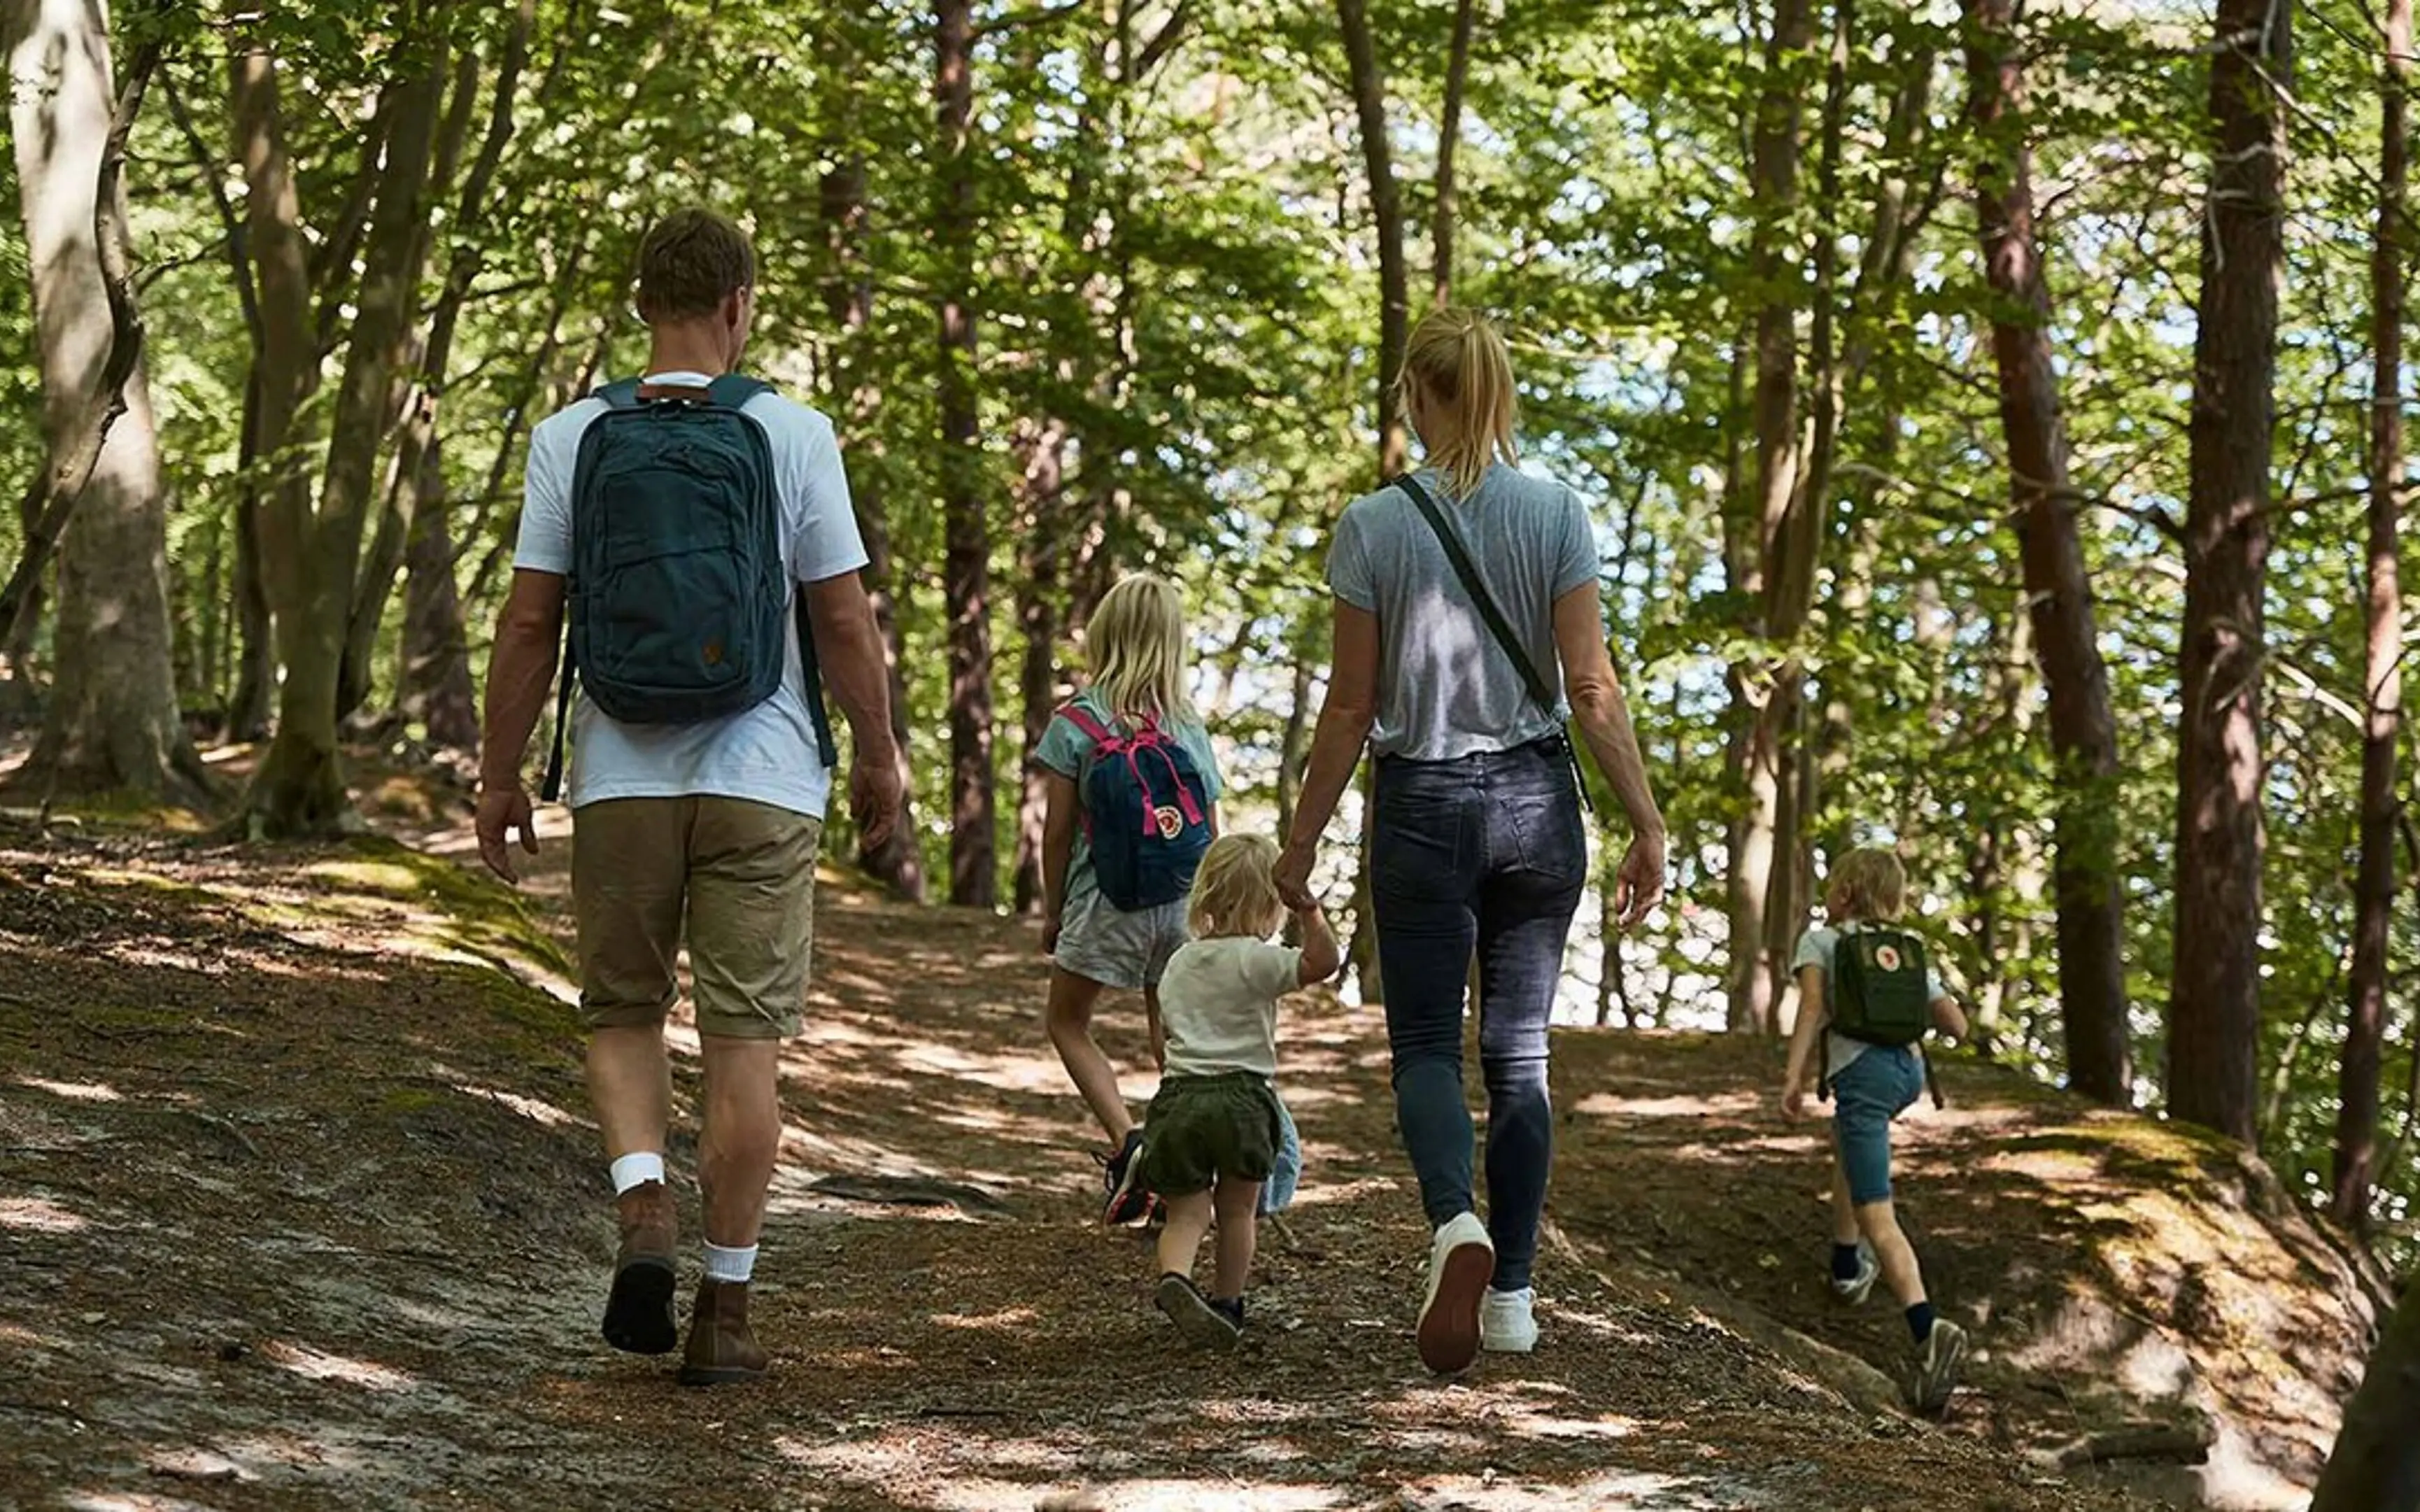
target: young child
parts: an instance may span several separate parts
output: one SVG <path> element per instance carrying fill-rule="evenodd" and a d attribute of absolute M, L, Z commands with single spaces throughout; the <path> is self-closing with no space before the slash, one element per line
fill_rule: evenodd
<path fill-rule="evenodd" d="M 1054 958 L 1046 1013 L 1049 1036 L 1068 1073 L 1112 1143 L 1105 1177 L 1106 1223 L 1125 1224 L 1147 1214 L 1152 1195 L 1133 1179 L 1140 1135 L 1120 1089 L 1117 1071 L 1092 1034 L 1093 1008 L 1106 988 L 1141 992 L 1156 1060 L 1164 1054 L 1157 988 L 1171 957 L 1187 939 L 1184 877 L 1177 877 L 1169 902 L 1123 910 L 1105 895 L 1094 860 L 1093 831 L 1100 817 L 1087 814 L 1083 790 L 1108 738 L 1113 742 L 1153 730 L 1183 751 L 1199 783 L 1200 820 L 1213 834 L 1221 783 L 1206 730 L 1191 707 L 1187 690 L 1186 640 L 1181 595 L 1172 584 L 1151 574 L 1135 574 L 1115 583 L 1094 610 L 1084 638 L 1090 687 L 1054 717 L 1035 749 L 1035 760 L 1047 770 L 1047 807 L 1044 840 L 1045 947 Z M 1170 808 L 1187 829 L 1192 820 Z"/>
<path fill-rule="evenodd" d="M 1783 1111 L 1792 1118 L 1803 1115 L 1816 1036 L 1824 1033 L 1824 1082 L 1834 1101 L 1835 1158 L 1832 1185 L 1833 1283 L 1837 1296 L 1853 1306 L 1864 1302 L 1879 1274 L 1902 1305 L 1916 1354 L 1913 1396 L 1923 1413 L 1941 1412 L 1954 1389 L 1968 1338 L 1960 1325 L 1937 1317 L 1926 1292 L 1917 1259 L 1895 1217 L 1890 1177 L 1890 1125 L 1925 1091 L 1926 1068 L 1916 1045 L 1876 1044 L 1828 1030 L 1836 1014 L 1826 993 L 1838 977 L 1838 951 L 1843 937 L 1896 920 L 1904 907 L 1905 875 L 1897 858 L 1885 849 L 1859 849 L 1842 857 L 1833 868 L 1825 901 L 1829 926 L 1807 930 L 1792 959 L 1802 996 L 1783 1085 Z M 1965 1017 L 1928 965 L 1923 988 L 1932 1027 L 1954 1038 L 1966 1034 Z"/>
<path fill-rule="evenodd" d="M 1285 1118 L 1274 1091 L 1277 999 L 1334 974 L 1341 961 L 1337 942 L 1316 902 L 1295 911 L 1304 943 L 1296 949 L 1267 943 L 1287 913 L 1273 881 L 1279 848 L 1264 835 L 1226 835 L 1215 840 L 1200 864 L 1187 912 L 1195 939 L 1175 952 L 1161 984 L 1161 1004 L 1167 1033 L 1167 1072 L 1147 1114 L 1148 1137 L 1140 1157 L 1143 1181 L 1168 1202 L 1168 1219 L 1157 1243 L 1157 1306 L 1195 1343 L 1226 1349 L 1236 1342 L 1244 1324 L 1244 1288 L 1254 1252 L 1260 1194 L 1278 1165 Z M 1191 1279 L 1195 1259 L 1215 1216 L 1218 1232 L 1214 1286 L 1206 1297 Z"/>

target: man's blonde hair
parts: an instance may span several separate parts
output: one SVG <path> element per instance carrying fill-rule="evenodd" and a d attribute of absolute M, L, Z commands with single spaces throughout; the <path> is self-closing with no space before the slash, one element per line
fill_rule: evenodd
<path fill-rule="evenodd" d="M 1466 308 L 1449 305 L 1428 314 L 1411 333 L 1398 386 L 1407 405 L 1416 391 L 1430 400 L 1432 415 L 1446 428 L 1432 440 L 1428 460 L 1442 472 L 1456 497 L 1468 497 L 1499 456 L 1510 464 L 1519 460 L 1514 434 L 1515 387 L 1508 350 L 1502 336 L 1482 316 Z"/>
<path fill-rule="evenodd" d="M 1195 720 L 1186 685 L 1183 600 L 1174 585 L 1154 574 L 1139 573 L 1121 578 L 1102 598 L 1085 630 L 1085 654 L 1094 689 L 1108 704 L 1112 716 L 1140 711 L 1166 723 Z"/>
<path fill-rule="evenodd" d="M 1264 940 L 1281 925 L 1286 912 L 1273 877 L 1280 851 L 1275 842 L 1264 835 L 1232 834 L 1216 837 L 1199 864 L 1188 903 L 1187 925 L 1195 937 L 1242 936 Z"/>
<path fill-rule="evenodd" d="M 1906 872 L 1895 853 L 1888 849 L 1870 847 L 1851 850 L 1833 865 L 1828 881 L 1827 899 L 1841 919 L 1864 922 L 1880 922 L 1898 919 L 1905 908 Z"/>

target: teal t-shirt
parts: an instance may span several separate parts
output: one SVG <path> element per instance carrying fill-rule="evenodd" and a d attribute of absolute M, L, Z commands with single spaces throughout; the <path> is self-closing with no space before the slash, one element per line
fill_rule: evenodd
<path fill-rule="evenodd" d="M 1063 713 L 1055 714 L 1036 747 L 1034 757 L 1041 765 L 1078 783 L 1079 798 L 1094 748 L 1093 738 Z M 1202 776 L 1206 796 L 1214 804 L 1224 791 L 1206 728 L 1199 720 L 1180 719 L 1167 723 L 1166 729 L 1191 757 Z M 1070 907 L 1098 892 L 1098 884 L 1092 862 L 1088 826 L 1079 825 L 1072 852 L 1063 905 Z M 1114 735 L 1131 733 L 1126 723 L 1114 715 L 1097 693 L 1088 690 L 1073 701 Z"/>

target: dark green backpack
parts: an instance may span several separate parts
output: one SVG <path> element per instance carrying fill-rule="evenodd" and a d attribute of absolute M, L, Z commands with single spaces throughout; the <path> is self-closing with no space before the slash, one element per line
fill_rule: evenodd
<path fill-rule="evenodd" d="M 1917 1044 L 1931 1028 L 1930 972 L 1924 943 L 1915 935 L 1892 929 L 1862 927 L 1839 933 L 1829 984 L 1832 1031 L 1874 1045 L 1900 1047 Z"/>
<path fill-rule="evenodd" d="M 564 740 L 574 676 L 599 710 L 618 722 L 640 725 L 692 725 L 736 715 L 762 704 L 779 692 L 785 672 L 787 628 L 795 610 L 810 713 L 825 767 L 835 764 L 802 595 L 795 594 L 783 561 L 781 500 L 771 447 L 763 427 L 742 408 L 769 385 L 734 373 L 703 387 L 623 381 L 596 391 L 607 407 L 582 433 L 571 490 L 572 564 L 567 584 L 569 615 L 554 743 L 542 793 L 551 801 L 560 792 Z"/>

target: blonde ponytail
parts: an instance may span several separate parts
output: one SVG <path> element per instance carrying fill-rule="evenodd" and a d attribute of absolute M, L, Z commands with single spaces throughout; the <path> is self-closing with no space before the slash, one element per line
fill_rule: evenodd
<path fill-rule="evenodd" d="M 1497 458 L 1515 464 L 1519 457 L 1514 438 L 1515 389 L 1509 353 L 1502 337 L 1483 317 L 1464 307 L 1447 306 L 1426 315 L 1411 335 L 1398 389 L 1407 406 L 1416 394 L 1426 399 L 1432 432 L 1426 436 L 1429 461 L 1444 474 L 1455 496 L 1467 498 Z"/>

